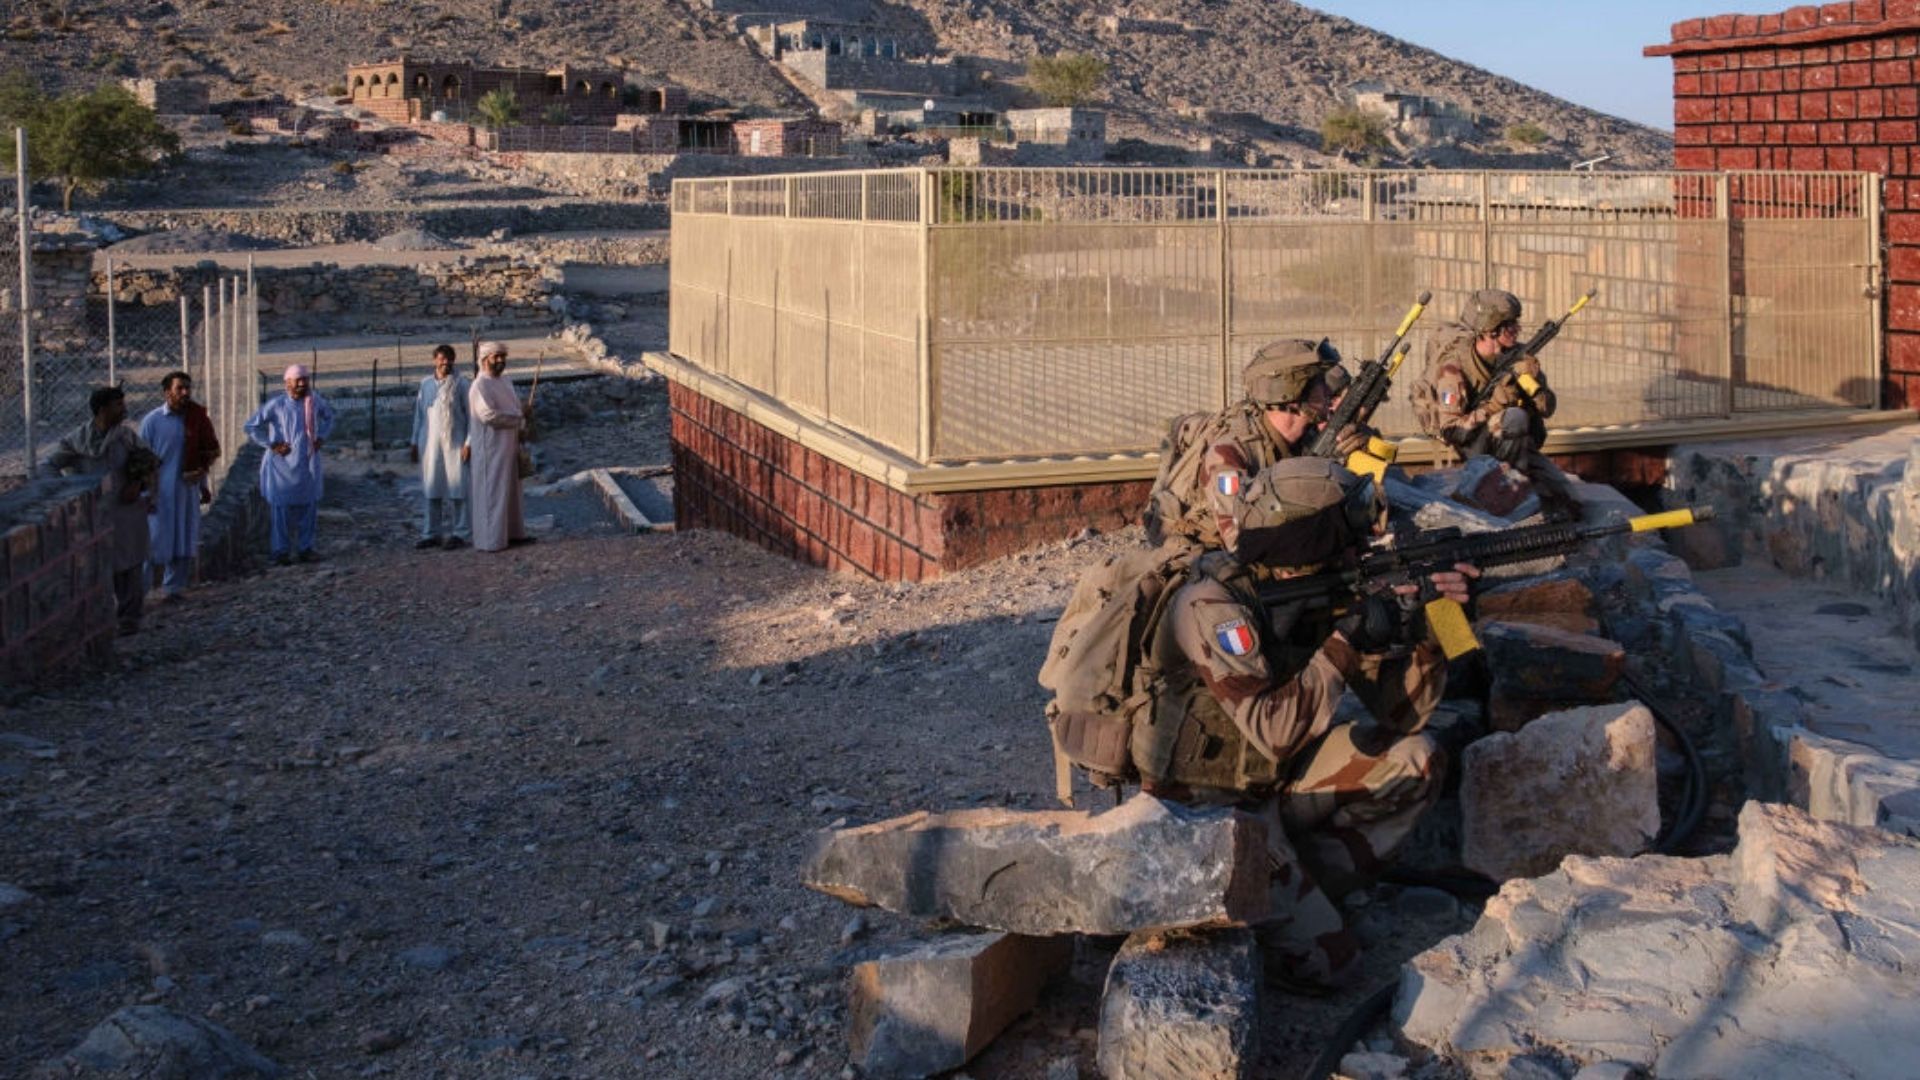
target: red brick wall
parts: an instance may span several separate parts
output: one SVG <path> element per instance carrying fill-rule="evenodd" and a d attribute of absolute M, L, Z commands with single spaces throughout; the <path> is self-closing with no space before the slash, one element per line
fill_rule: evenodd
<path fill-rule="evenodd" d="M 1763 15 L 1721 15 L 1675 22 L 1670 43 L 1647 47 L 1646 55 L 1671 57 L 1674 66 L 1675 164 L 1680 169 L 1723 170 L 1768 169 L 1875 171 L 1885 177 L 1884 196 L 1887 279 L 1884 402 L 1889 407 L 1920 405 L 1920 117 L 1920 0 L 1851 0 Z"/>
<path fill-rule="evenodd" d="M 783 555 L 812 564 L 888 580 L 923 580 L 1069 536 L 1084 528 L 1117 529 L 1135 520 L 1145 502 L 1149 482 L 1139 481 L 908 495 L 811 450 L 678 383 L 670 385 L 676 528 L 721 528 Z"/>
<path fill-rule="evenodd" d="M 111 658 L 115 622 L 111 577 L 112 523 L 100 502 L 101 482 L 96 478 L 43 479 L 8 494 L 0 503 L 0 623 L 0 685 L 28 685 L 83 664 Z"/>

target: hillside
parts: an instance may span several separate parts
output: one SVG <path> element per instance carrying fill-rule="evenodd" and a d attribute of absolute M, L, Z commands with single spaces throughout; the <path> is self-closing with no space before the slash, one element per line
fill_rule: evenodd
<path fill-rule="evenodd" d="M 1477 135 L 1462 146 L 1396 148 L 1388 161 L 1421 164 L 1563 167 L 1570 161 L 1612 154 L 1611 168 L 1664 168 L 1671 160 L 1670 136 L 1568 102 L 1351 22 L 1286 0 L 1156 0 L 1151 8 L 1047 0 L 765 0 L 767 9 L 800 10 L 910 27 L 934 39 L 946 55 L 979 57 L 1007 102 L 1019 101 L 1021 65 L 1033 54 L 1076 50 L 1100 55 L 1112 66 L 1107 95 L 1113 134 L 1181 151 L 1210 138 L 1284 162 L 1318 162 L 1319 121 L 1361 80 L 1447 99 L 1479 117 Z M 637 82 L 671 78 L 704 97 L 760 110 L 802 109 L 807 101 L 703 0 L 628 0 L 620 4 L 586 5 L 560 0 L 247 0 L 31 0 L 0 42 L 0 67 L 20 65 L 68 85 L 112 74 L 196 73 L 213 79 L 215 100 L 279 92 L 294 96 L 321 92 L 338 83 L 346 64 L 410 52 L 494 63 L 615 63 Z M 1545 131 L 1545 142 L 1525 147 L 1509 144 L 1503 133 L 1523 121 Z M 1151 29 L 1113 33 L 1102 19 L 1120 12 L 1147 21 Z"/>

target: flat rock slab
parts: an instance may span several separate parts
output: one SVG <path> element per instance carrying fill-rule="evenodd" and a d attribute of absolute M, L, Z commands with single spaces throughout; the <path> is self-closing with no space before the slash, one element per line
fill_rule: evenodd
<path fill-rule="evenodd" d="M 1249 925 L 1268 913 L 1268 870 L 1264 824 L 1252 816 L 1225 809 L 1194 809 L 1140 794 L 1118 807 L 1096 815 L 1078 811 L 1025 811 L 991 808 L 936 814 L 920 812 L 866 826 L 820 833 L 803 870 L 803 884 L 853 904 L 882 907 L 910 917 L 950 919 L 971 926 L 1041 936 L 1069 933 L 1125 934 L 1144 929 Z"/>
<path fill-rule="evenodd" d="M 1732 855 L 1697 859 L 1644 856 L 1632 859 L 1570 857 L 1554 874 L 1507 883 L 1473 929 L 1421 954 L 1404 966 L 1392 1023 L 1406 1044 L 1465 1066 L 1473 1077 L 1501 1077 L 1519 1059 L 1547 1054 L 1567 1066 L 1629 1066 L 1665 1080 L 1835 1078 L 1846 1080 L 1905 1080 L 1915 1075 L 1915 1037 L 1920 1021 L 1920 842 L 1879 830 L 1816 821 L 1791 807 L 1749 802 L 1739 817 L 1739 844 Z"/>
<path fill-rule="evenodd" d="M 1033 1007 L 1044 984 L 1072 961 L 1071 937 L 1040 938 L 996 932 L 956 935 L 855 965 L 849 980 L 849 1033 L 852 1063 L 873 1080 L 922 1077 L 959 1068 L 986 1047 L 1007 1025 Z"/>
<path fill-rule="evenodd" d="M 1568 854 L 1629 856 L 1645 852 L 1659 830 L 1654 718 L 1642 704 L 1626 703 L 1573 709 L 1541 717 L 1515 733 L 1495 733 L 1470 745 L 1462 757 L 1463 864 L 1498 881 L 1550 872 Z"/>
<path fill-rule="evenodd" d="M 1562 572 L 1536 578 L 1504 583 L 1475 595 L 1475 611 L 1479 618 L 1508 623 L 1522 623 L 1550 626 L 1576 634 L 1593 634 L 1599 630 L 1596 600 L 1590 587 L 1574 574 Z"/>
<path fill-rule="evenodd" d="M 41 1067 L 42 1077 L 97 1076 L 195 1080 L 252 1080 L 282 1076 L 283 1070 L 222 1027 L 204 1019 L 180 1014 L 159 1006 L 132 1006 L 120 1009 L 90 1031 L 78 1047 Z"/>
<path fill-rule="evenodd" d="M 1494 730 L 1513 730 L 1560 705 L 1611 701 L 1625 669 L 1625 649 L 1616 641 L 1551 626 L 1522 622 L 1506 622 L 1481 619 L 1475 626 L 1494 674 L 1489 719 Z"/>
<path fill-rule="evenodd" d="M 1252 929 L 1171 934 L 1137 933 L 1128 938 L 1110 967 L 1101 1006 L 1097 1063 L 1105 1080 L 1234 1080 L 1251 1075 L 1257 1049 L 1261 955 Z"/>

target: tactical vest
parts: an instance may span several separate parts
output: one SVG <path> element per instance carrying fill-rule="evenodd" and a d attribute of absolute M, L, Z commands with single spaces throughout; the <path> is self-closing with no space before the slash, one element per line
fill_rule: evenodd
<path fill-rule="evenodd" d="M 1162 444 L 1160 465 L 1143 520 L 1149 545 L 1157 546 L 1176 535 L 1209 547 L 1219 548 L 1222 541 L 1207 495 L 1204 464 L 1207 451 L 1216 443 L 1231 442 L 1239 446 L 1252 465 L 1248 478 L 1275 462 L 1292 455 L 1268 436 L 1260 406 L 1244 400 L 1220 412 L 1189 414 L 1176 418 Z"/>
<path fill-rule="evenodd" d="M 1060 798 L 1071 805 L 1070 765 L 1085 769 L 1095 786 L 1110 787 L 1133 781 L 1158 789 L 1206 788 L 1262 794 L 1280 782 L 1279 764 L 1248 742 L 1178 645 L 1165 613 L 1175 593 L 1186 584 L 1211 577 L 1250 611 L 1262 611 L 1250 574 L 1226 553 L 1212 550 L 1195 558 L 1183 551 L 1163 549 L 1147 574 L 1126 582 L 1111 578 L 1119 564 L 1112 562 L 1088 575 L 1064 615 L 1040 681 L 1057 692 L 1047 711 L 1057 757 Z M 1284 638 L 1269 631 L 1260 634 L 1261 649 L 1278 682 L 1287 682 L 1303 670 L 1331 628 L 1315 617 L 1310 625 L 1295 625 Z M 1131 654 L 1117 661 L 1109 653 L 1117 645 Z M 1116 626 L 1129 612 L 1131 623 L 1122 631 Z M 1105 604 L 1095 616 L 1091 605 L 1096 598 Z M 1117 684 L 1095 691 L 1093 683 Z"/>

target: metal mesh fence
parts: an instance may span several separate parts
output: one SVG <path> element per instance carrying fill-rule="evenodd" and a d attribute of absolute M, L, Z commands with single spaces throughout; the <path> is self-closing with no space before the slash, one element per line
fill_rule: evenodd
<path fill-rule="evenodd" d="M 1473 289 L 1505 288 L 1523 299 L 1529 325 L 1557 315 L 1589 287 L 1599 294 L 1544 357 L 1562 404 L 1556 427 L 1651 424 L 1764 410 L 1873 406 L 1878 394 L 1877 178 L 1865 173 L 1624 174 L 993 168 L 677 181 L 674 192 L 672 349 L 686 359 L 805 407 L 766 366 L 797 359 L 829 372 L 860 371 L 885 410 L 886 436 L 859 422 L 846 425 L 929 462 L 1150 451 L 1174 414 L 1220 407 L 1237 394 L 1242 365 L 1273 338 L 1330 336 L 1354 363 L 1377 354 L 1417 292 L 1432 290 L 1431 311 L 1414 330 L 1405 386 Z M 774 328 L 792 318 L 793 292 L 816 280 L 828 320 L 804 340 Z M 889 262 L 846 265 L 851 236 L 885 224 L 911 225 L 886 246 Z M 1403 391 L 1377 417 L 1390 435 L 1417 429 Z M 910 321 L 881 326 L 875 296 L 917 306 Z M 877 365 L 867 346 L 878 332 L 895 348 Z"/>
<path fill-rule="evenodd" d="M 26 427 L 22 405 L 23 371 L 20 307 L 20 250 L 17 220 L 12 214 L 0 212 L 0 486 L 7 476 L 24 475 Z"/>

